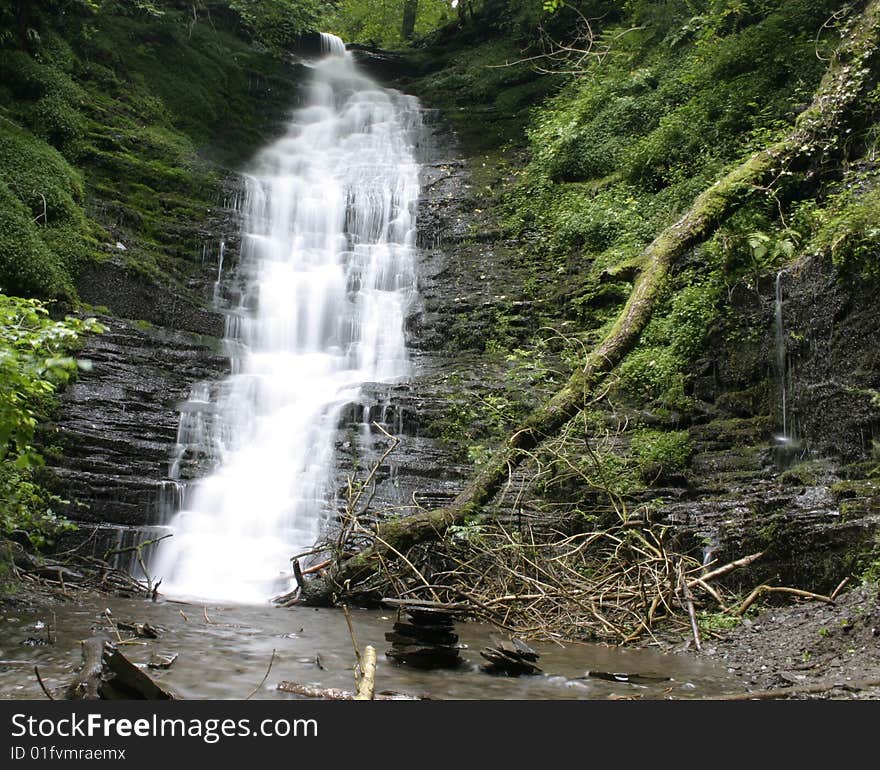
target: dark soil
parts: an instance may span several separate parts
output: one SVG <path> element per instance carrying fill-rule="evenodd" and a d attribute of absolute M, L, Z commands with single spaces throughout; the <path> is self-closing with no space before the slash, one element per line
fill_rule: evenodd
<path fill-rule="evenodd" d="M 864 687 L 859 683 L 880 681 L 880 584 L 866 583 L 846 591 L 837 598 L 834 604 L 807 601 L 763 608 L 755 617 L 746 618 L 734 630 L 704 639 L 702 653 L 695 652 L 692 640 L 678 644 L 676 651 L 703 656 L 725 663 L 730 673 L 741 679 L 743 692 L 828 684 L 830 689 L 821 693 L 791 693 L 789 697 L 803 699 L 848 699 L 871 700 L 880 699 L 880 686 Z"/>

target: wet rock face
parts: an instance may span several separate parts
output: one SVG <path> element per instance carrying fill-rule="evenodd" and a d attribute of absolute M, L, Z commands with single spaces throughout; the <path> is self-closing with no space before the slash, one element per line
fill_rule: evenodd
<path fill-rule="evenodd" d="M 785 382 L 789 435 L 797 441 L 801 454 L 833 457 L 847 464 L 871 457 L 873 438 L 880 438 L 880 406 L 871 402 L 880 387 L 880 316 L 877 312 L 877 283 L 852 276 L 840 276 L 825 257 L 813 257 L 785 272 L 781 278 L 782 316 L 786 367 Z M 710 347 L 717 352 L 706 364 L 704 376 L 696 380 L 695 396 L 713 403 L 725 416 L 751 418 L 762 414 L 773 419 L 766 440 L 782 432 L 781 387 L 776 363 L 775 296 L 772 278 L 761 284 L 759 293 L 739 286 L 729 298 L 734 313 L 733 330 L 726 340 L 715 339 Z"/>
<path fill-rule="evenodd" d="M 228 370 L 228 359 L 221 354 L 219 340 L 160 327 L 151 328 L 125 320 L 103 317 L 108 332 L 91 338 L 80 356 L 92 361 L 92 371 L 83 374 L 65 393 L 51 441 L 60 448 L 63 460 L 52 468 L 64 496 L 87 507 L 74 504 L 65 513 L 73 519 L 93 523 L 108 523 L 131 526 L 153 523 L 157 514 L 159 481 L 167 477 L 170 450 L 176 440 L 179 417 L 178 404 L 186 399 L 193 381 L 222 377 Z"/>
<path fill-rule="evenodd" d="M 228 358 L 222 352 L 225 317 L 212 309 L 220 240 L 227 244 L 227 270 L 232 266 L 241 223 L 235 202 L 241 192 L 240 182 L 230 176 L 221 184 L 219 202 L 205 222 L 193 222 L 188 232 L 180 234 L 183 257 L 177 262 L 178 274 L 165 282 L 141 272 L 121 254 L 87 267 L 77 279 L 80 299 L 113 314 L 97 314 L 108 331 L 88 337 L 79 355 L 93 364 L 63 394 L 55 421 L 44 436 L 44 444 L 55 447 L 49 456 L 61 458 L 50 463 L 54 486 L 62 497 L 71 501 L 64 514 L 78 522 L 136 527 L 158 522 L 162 481 L 167 478 L 169 460 L 176 441 L 179 418 L 178 404 L 186 400 L 195 381 L 221 379 L 229 370 Z M 129 241 L 126 251 L 137 253 L 138 243 Z"/>
<path fill-rule="evenodd" d="M 814 257 L 781 276 L 782 315 L 786 361 L 786 391 L 789 440 L 782 443 L 781 387 L 776 364 L 775 289 L 772 277 L 755 291 L 739 288 L 731 295 L 732 319 L 724 337 L 709 347 L 715 352 L 695 382 L 693 394 L 705 404 L 707 414 L 688 429 L 694 451 L 686 485 L 673 490 L 652 489 L 648 496 L 660 501 L 658 520 L 673 525 L 682 543 L 710 559 L 726 562 L 751 552 L 766 551 L 766 556 L 730 580 L 746 589 L 764 581 L 832 590 L 841 578 L 863 567 L 873 548 L 880 525 L 880 489 L 864 474 L 880 462 L 875 442 L 880 433 L 880 410 L 871 399 L 880 386 L 880 316 L 876 311 L 876 284 L 837 275 L 829 260 Z"/>
<path fill-rule="evenodd" d="M 787 333 L 791 411 L 796 435 L 803 438 L 809 450 L 854 462 L 878 453 L 872 442 L 880 439 L 880 405 L 874 401 L 880 388 L 880 319 L 877 283 L 854 276 L 839 276 L 825 260 L 814 259 L 783 277 L 783 318 Z"/>

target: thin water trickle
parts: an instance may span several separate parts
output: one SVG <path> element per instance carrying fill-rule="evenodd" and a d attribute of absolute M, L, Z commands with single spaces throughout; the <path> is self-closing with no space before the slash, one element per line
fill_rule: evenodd
<path fill-rule="evenodd" d="M 415 289 L 413 255 L 419 168 L 412 154 L 421 116 L 417 99 L 379 86 L 359 72 L 340 39 L 324 35 L 325 56 L 313 64 L 306 104 L 294 113 L 285 135 L 263 151 L 246 179 L 247 192 L 237 284 L 228 291 L 227 342 L 232 374 L 218 387 L 197 386 L 182 412 L 176 457 L 171 462 L 171 478 L 197 478 L 185 495 L 185 506 L 169 523 L 174 536 L 163 542 L 151 565 L 167 594 L 246 602 L 263 601 L 291 587 L 289 557 L 314 545 L 333 508 L 334 443 L 340 415 L 346 404 L 360 402 L 364 383 L 396 381 L 408 374 L 403 324 Z"/>

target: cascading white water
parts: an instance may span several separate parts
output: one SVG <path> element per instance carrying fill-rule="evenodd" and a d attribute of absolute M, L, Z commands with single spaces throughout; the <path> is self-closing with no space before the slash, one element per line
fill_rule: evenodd
<path fill-rule="evenodd" d="M 150 568 L 166 593 L 245 602 L 263 601 L 290 587 L 290 556 L 313 546 L 333 506 L 334 444 L 342 407 L 360 400 L 363 383 L 394 381 L 408 372 L 403 325 L 415 288 L 413 255 L 419 174 L 412 147 L 421 119 L 417 99 L 380 87 L 360 73 L 338 37 L 322 35 L 326 56 L 314 64 L 306 104 L 294 113 L 285 136 L 263 151 L 247 181 L 246 213 L 239 270 L 242 279 L 240 297 L 228 315 L 227 333 L 233 372 L 212 397 L 204 384 L 194 388 L 191 404 L 182 410 L 178 450 L 170 475 L 176 478 L 184 452 L 195 446 L 216 460 L 212 473 L 190 485 L 181 511 L 169 522 L 174 536 L 162 543 Z"/>

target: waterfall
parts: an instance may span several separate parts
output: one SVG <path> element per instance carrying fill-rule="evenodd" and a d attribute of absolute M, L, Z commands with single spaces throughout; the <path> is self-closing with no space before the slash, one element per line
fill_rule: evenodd
<path fill-rule="evenodd" d="M 422 117 L 417 99 L 380 87 L 359 71 L 340 39 L 322 34 L 323 57 L 312 64 L 307 97 L 291 118 L 285 134 L 261 153 L 246 180 L 245 219 L 235 285 L 228 289 L 226 346 L 231 358 L 231 374 L 222 384 L 198 384 L 182 412 L 176 453 L 169 474 L 172 478 L 196 476 L 186 490 L 182 507 L 169 524 L 175 536 L 163 541 L 150 567 L 166 594 L 257 603 L 292 587 L 290 557 L 313 546 L 334 510 L 335 443 L 343 407 L 362 401 L 365 382 L 392 382 L 408 375 L 403 323 L 415 290 L 413 257 L 419 170 L 412 151 Z M 198 479 L 205 456 L 211 469 Z"/>

